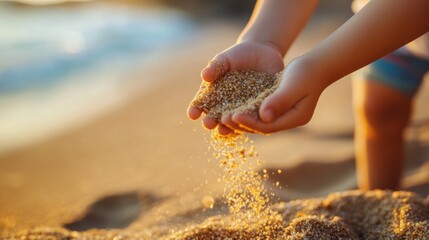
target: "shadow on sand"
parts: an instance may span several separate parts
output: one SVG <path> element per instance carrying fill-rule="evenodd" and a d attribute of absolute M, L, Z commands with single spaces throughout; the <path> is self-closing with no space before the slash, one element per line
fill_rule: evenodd
<path fill-rule="evenodd" d="M 128 226 L 140 217 L 140 215 L 151 208 L 157 203 L 163 200 L 150 193 L 140 193 L 136 191 L 112 195 L 101 198 L 90 206 L 88 208 L 84 214 L 84 216 L 72 222 L 65 224 L 64 227 L 70 230 L 77 231 L 83 231 L 91 229 L 101 229 L 124 228 Z"/>

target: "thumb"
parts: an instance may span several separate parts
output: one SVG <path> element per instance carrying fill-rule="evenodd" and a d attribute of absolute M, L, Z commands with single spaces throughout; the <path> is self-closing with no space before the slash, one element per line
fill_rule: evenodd
<path fill-rule="evenodd" d="M 273 122 L 277 118 L 282 115 L 288 110 L 296 104 L 300 99 L 296 99 L 296 91 L 292 91 L 292 85 L 287 83 L 287 80 L 283 74 L 279 87 L 263 101 L 260 107 L 259 112 L 260 119 L 264 122 L 267 123 Z"/>
<path fill-rule="evenodd" d="M 201 74 L 201 78 L 205 81 L 209 82 L 213 82 L 224 75 L 225 74 L 230 71 L 230 65 L 228 59 L 223 55 L 225 54 L 219 54 L 214 57 L 202 71 Z"/>

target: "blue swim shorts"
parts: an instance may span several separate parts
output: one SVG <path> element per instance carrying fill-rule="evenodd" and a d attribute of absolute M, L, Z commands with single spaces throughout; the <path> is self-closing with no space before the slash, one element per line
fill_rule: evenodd
<path fill-rule="evenodd" d="M 377 81 L 388 85 L 398 90 L 411 97 L 416 93 L 423 80 L 424 76 L 429 70 L 429 60 L 418 57 L 414 55 L 404 48 L 401 48 L 395 51 L 372 63 L 360 70 L 358 74 L 366 80 Z"/>

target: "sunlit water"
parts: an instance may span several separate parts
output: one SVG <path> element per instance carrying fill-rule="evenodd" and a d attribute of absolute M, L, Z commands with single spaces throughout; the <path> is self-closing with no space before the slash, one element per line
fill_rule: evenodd
<path fill-rule="evenodd" d="M 148 55 L 186 37 L 194 27 L 193 23 L 182 13 L 168 9 L 159 8 L 143 9 L 131 9 L 118 6 L 101 5 L 91 5 L 87 7 L 61 8 L 14 8 L 0 7 L 0 15 L 2 19 L 0 23 L 0 67 L 0 92 L 4 94 L 39 87 L 45 87 L 63 81 L 66 77 L 82 71 L 86 71 L 101 64 L 123 62 L 131 62 L 133 58 Z"/>
<path fill-rule="evenodd" d="M 36 142 L 89 120 L 124 101 L 129 95 L 126 90 L 138 88 L 142 89 L 149 88 L 156 84 L 150 76 L 137 76 L 132 74 L 148 65 L 161 64 L 158 58 L 168 55 L 174 47 L 192 37 L 198 28 L 193 20 L 183 13 L 173 9 L 157 7 L 146 8 L 142 7 L 128 7 L 98 3 L 74 5 L 70 7 L 61 6 L 49 7 L 12 7 L 6 4 L 0 4 L 0 96 L 0 152 Z"/>

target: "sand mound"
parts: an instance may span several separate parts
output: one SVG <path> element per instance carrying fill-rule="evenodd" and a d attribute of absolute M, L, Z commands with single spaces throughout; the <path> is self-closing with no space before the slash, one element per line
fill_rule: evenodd
<path fill-rule="evenodd" d="M 350 191 L 330 195 L 324 199 L 296 200 L 291 202 L 274 205 L 273 209 L 281 214 L 282 220 L 271 218 L 269 224 L 260 221 L 256 226 L 240 228 L 234 227 L 236 223 L 223 220 L 209 220 L 191 230 L 179 232 L 172 238 L 183 239 L 207 239 L 220 237 L 224 239 L 248 239 L 239 237 L 253 235 L 254 239 L 258 239 L 258 231 L 268 225 L 274 225 L 277 231 L 270 234 L 273 238 L 288 239 L 428 239 L 429 233 L 429 206 L 420 198 L 408 192 L 370 191 L 372 192 Z"/>
<path fill-rule="evenodd" d="M 288 228 L 295 225 L 294 229 L 302 229 L 304 234 L 314 234 L 314 229 L 324 230 L 317 226 L 325 225 L 343 229 L 350 233 L 347 236 L 352 239 L 426 239 L 429 233 L 429 209 L 427 203 L 422 199 L 409 192 L 370 191 L 372 192 L 351 191 L 332 194 L 325 199 L 307 200 L 299 200 L 281 204 L 277 206 L 282 214 L 285 222 L 290 223 Z M 335 232 L 330 232 L 329 236 L 342 237 Z M 297 222 L 306 222 L 300 226 L 308 226 L 303 228 L 296 225 Z M 325 230 L 325 236 L 328 231 Z"/>
<path fill-rule="evenodd" d="M 210 117 L 220 120 L 222 113 L 229 112 L 242 112 L 257 117 L 258 115 L 257 111 L 263 99 L 272 93 L 278 87 L 280 73 L 273 75 L 265 73 L 252 71 L 231 71 L 212 84 L 205 82 L 203 82 L 191 105 L 205 112 Z"/>
<path fill-rule="evenodd" d="M 192 224 L 183 221 L 184 212 L 178 216 L 160 216 L 158 210 L 156 216 L 149 214 L 144 218 L 159 219 L 157 223 L 146 226 L 139 224 L 138 228 L 132 228 L 121 230 L 93 230 L 82 232 L 73 232 L 62 229 L 41 228 L 14 233 L 4 233 L 0 234 L 1 239 L 190 239 L 316 239 L 320 240 L 329 239 L 428 239 L 429 233 L 429 202 L 412 193 L 406 192 L 372 191 L 364 192 L 356 190 L 331 194 L 323 199 L 297 200 L 273 205 L 271 209 L 279 214 L 267 219 L 254 218 L 252 223 L 246 225 L 231 215 L 220 215 L 208 216 L 201 222 Z M 193 208 L 189 210 L 189 215 L 198 215 Z M 160 228 L 169 230 L 161 232 L 155 232 Z M 179 217 L 182 221 L 177 221 Z"/>

